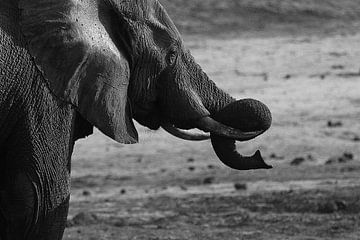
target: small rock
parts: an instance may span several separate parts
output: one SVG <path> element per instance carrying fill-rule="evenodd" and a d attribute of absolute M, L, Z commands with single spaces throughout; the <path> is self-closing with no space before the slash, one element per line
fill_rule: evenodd
<path fill-rule="evenodd" d="M 337 205 L 338 210 L 346 210 L 347 206 L 348 206 L 346 202 L 341 200 L 337 200 L 336 202 L 335 200 L 336 207 Z"/>
<path fill-rule="evenodd" d="M 341 172 L 352 172 L 357 171 L 360 169 L 358 167 L 352 166 L 346 166 L 340 169 Z"/>
<path fill-rule="evenodd" d="M 262 75 L 263 79 L 263 81 L 268 81 L 269 77 L 267 73 L 263 73 Z"/>
<path fill-rule="evenodd" d="M 354 155 L 350 152 L 344 152 L 343 155 L 339 156 L 330 157 L 325 163 L 327 165 L 338 163 L 345 163 L 353 160 L 354 159 Z"/>
<path fill-rule="evenodd" d="M 121 189 L 120 194 L 126 194 L 126 189 Z"/>
<path fill-rule="evenodd" d="M 208 165 L 207 168 L 210 169 L 214 169 L 216 167 L 213 165 Z"/>
<path fill-rule="evenodd" d="M 118 219 L 112 224 L 116 227 L 122 227 L 126 226 L 126 221 L 123 219 Z"/>
<path fill-rule="evenodd" d="M 96 214 L 88 212 L 81 212 L 76 215 L 70 220 L 67 222 L 67 226 L 69 227 L 74 226 L 82 226 L 94 224 L 98 222 L 98 218 L 96 215 Z"/>
<path fill-rule="evenodd" d="M 203 184 L 212 184 L 213 183 L 215 178 L 213 177 L 206 177 L 205 179 L 204 177 Z"/>
<path fill-rule="evenodd" d="M 305 161 L 305 158 L 303 157 L 296 157 L 298 158 L 294 158 L 290 163 L 290 165 L 297 166 L 301 164 Z"/>
<path fill-rule="evenodd" d="M 90 196 L 91 194 L 91 192 L 87 190 L 84 190 L 82 193 L 83 196 Z"/>
<path fill-rule="evenodd" d="M 328 202 L 320 203 L 318 205 L 318 212 L 321 213 L 327 214 L 329 213 L 333 213 L 338 210 L 338 207 L 336 203 L 332 201 L 326 201 Z"/>
<path fill-rule="evenodd" d="M 292 76 L 290 74 L 286 74 L 283 78 L 287 80 L 291 78 Z"/>
<path fill-rule="evenodd" d="M 188 190 L 188 188 L 186 186 L 182 185 L 180 185 L 180 189 L 184 191 Z"/>
<path fill-rule="evenodd" d="M 324 74 L 320 74 L 319 76 L 321 80 L 325 79 L 326 77 L 326 75 Z"/>
<path fill-rule="evenodd" d="M 332 65 L 331 68 L 335 70 L 341 70 L 345 68 L 343 65 Z"/>
<path fill-rule="evenodd" d="M 312 78 L 321 78 L 319 79 L 323 80 L 328 76 L 332 74 L 329 72 L 325 72 L 323 73 L 313 74 L 309 76 Z"/>
<path fill-rule="evenodd" d="M 336 74 L 336 76 L 346 78 L 351 78 L 358 77 L 360 76 L 360 72 L 358 71 L 356 72 L 344 72 Z"/>
<path fill-rule="evenodd" d="M 343 156 L 347 159 L 349 160 L 353 160 L 354 156 L 351 152 L 344 152 Z"/>
<path fill-rule="evenodd" d="M 315 160 L 313 156 L 310 154 L 307 155 L 307 160 L 312 161 L 314 161 Z"/>
<path fill-rule="evenodd" d="M 269 157 L 272 158 L 277 158 L 277 155 L 275 153 L 271 153 Z"/>
<path fill-rule="evenodd" d="M 348 55 L 347 54 L 347 52 L 329 52 L 329 55 L 335 57 L 340 57 Z"/>
<path fill-rule="evenodd" d="M 246 190 L 247 188 L 247 184 L 245 183 L 235 183 L 234 186 L 235 189 L 238 190 Z"/>
<path fill-rule="evenodd" d="M 354 136 L 352 140 L 356 142 L 360 141 L 360 137 L 358 136 Z"/>
<path fill-rule="evenodd" d="M 328 159 L 325 163 L 325 165 L 330 165 L 338 162 L 338 158 L 336 157 L 332 157 Z"/>
<path fill-rule="evenodd" d="M 195 169 L 195 167 L 191 166 L 187 168 L 189 169 L 188 170 L 190 171 L 194 171 Z"/>
<path fill-rule="evenodd" d="M 188 157 L 187 162 L 194 162 L 195 161 L 194 158 L 189 158 Z"/>
<path fill-rule="evenodd" d="M 272 159 L 280 159 L 278 160 L 284 159 L 284 156 L 279 156 L 275 153 L 271 153 L 269 157 Z"/>
<path fill-rule="evenodd" d="M 339 127 L 343 126 L 342 122 L 340 121 L 333 121 L 330 120 L 327 122 L 327 126 L 331 128 Z"/>

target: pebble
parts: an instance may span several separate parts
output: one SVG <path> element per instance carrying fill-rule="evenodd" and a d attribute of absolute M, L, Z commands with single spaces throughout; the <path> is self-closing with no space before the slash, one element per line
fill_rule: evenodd
<path fill-rule="evenodd" d="M 237 190 L 246 190 L 247 188 L 247 184 L 245 183 L 234 183 L 234 188 Z"/>
<path fill-rule="evenodd" d="M 290 165 L 297 166 L 301 164 L 305 161 L 305 158 L 303 157 L 297 157 L 293 159 L 290 163 Z"/>
<path fill-rule="evenodd" d="M 212 184 L 214 181 L 214 177 L 206 177 L 205 179 L 204 177 L 203 184 Z"/>

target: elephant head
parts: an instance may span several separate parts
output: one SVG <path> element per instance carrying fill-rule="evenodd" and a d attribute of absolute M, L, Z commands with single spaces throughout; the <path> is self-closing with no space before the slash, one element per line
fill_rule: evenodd
<path fill-rule="evenodd" d="M 82 116 L 93 125 L 100 129 L 103 133 L 121 143 L 135 143 L 138 138 L 132 118 L 151 129 L 157 129 L 161 126 L 172 134 L 187 139 L 206 139 L 203 135 L 198 136 L 187 133 L 181 129 L 197 128 L 210 133 L 215 152 L 226 165 L 238 169 L 269 168 L 264 162 L 258 151 L 253 157 L 243 157 L 235 151 L 235 140 L 244 141 L 252 139 L 267 130 L 271 123 L 271 115 L 269 109 L 259 101 L 248 99 L 237 101 L 215 85 L 202 70 L 185 46 L 177 29 L 164 9 L 157 0 L 20 0 L 20 6 L 22 10 L 21 27 L 27 41 L 29 50 L 48 84 L 49 89 L 60 99 L 73 105 Z"/>

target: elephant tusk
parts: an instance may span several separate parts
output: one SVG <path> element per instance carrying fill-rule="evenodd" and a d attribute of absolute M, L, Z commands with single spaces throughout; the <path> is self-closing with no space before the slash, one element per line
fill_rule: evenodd
<path fill-rule="evenodd" d="M 201 141 L 210 139 L 210 135 L 208 134 L 203 134 L 191 133 L 187 131 L 179 129 L 172 125 L 168 123 L 162 123 L 161 126 L 163 129 L 169 133 L 174 136 L 185 140 L 196 141 Z"/>
<path fill-rule="evenodd" d="M 205 132 L 209 132 L 212 134 L 240 141 L 246 141 L 254 138 L 266 131 L 266 130 L 253 131 L 245 132 L 225 125 L 215 120 L 208 116 L 200 119 L 197 123 L 197 128 L 204 131 Z"/>

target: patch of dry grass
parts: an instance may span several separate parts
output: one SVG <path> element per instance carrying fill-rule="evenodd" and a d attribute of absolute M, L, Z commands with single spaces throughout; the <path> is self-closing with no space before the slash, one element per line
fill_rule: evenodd
<path fill-rule="evenodd" d="M 179 28 L 181 32 L 186 33 L 195 34 L 199 33 L 213 35 L 232 32 L 242 33 L 250 31 L 264 31 L 288 33 L 294 34 L 303 33 L 325 33 L 347 29 L 348 30 L 354 30 L 354 24 L 360 20 L 360 0 L 346 0 L 342 1 L 332 0 L 296 0 L 225 0 L 221 1 L 213 0 L 160 0 Z"/>

